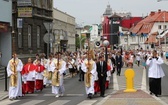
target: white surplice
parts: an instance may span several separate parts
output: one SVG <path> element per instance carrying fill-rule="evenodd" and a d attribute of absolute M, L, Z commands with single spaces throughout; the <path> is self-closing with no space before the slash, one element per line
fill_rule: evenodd
<path fill-rule="evenodd" d="M 63 79 L 63 74 L 66 71 L 66 62 L 64 60 L 61 59 L 58 61 L 62 62 L 61 65 L 60 69 L 58 70 L 59 71 L 60 80 L 59 83 L 60 83 L 60 86 L 52 86 L 52 92 L 53 94 L 58 95 L 58 94 L 63 94 L 65 90 L 65 88 L 64 88 L 64 83 L 63 82 L 64 79 Z M 56 68 L 56 66 L 55 67 L 54 69 L 52 69 L 52 72 L 54 72 L 55 69 Z M 56 62 L 57 62 L 57 61 Z M 55 64 L 56 65 L 56 64 Z"/>
<path fill-rule="evenodd" d="M 96 73 L 97 72 L 96 69 L 96 64 L 93 60 L 89 60 L 93 62 L 93 64 L 91 72 L 92 75 L 91 76 L 90 87 L 85 87 L 86 91 L 86 95 L 87 94 L 91 93 L 94 94 L 94 84 Z M 89 62 L 86 60 L 82 63 L 81 68 L 84 73 L 86 73 L 88 70 L 86 64 L 86 62 Z"/>
<path fill-rule="evenodd" d="M 158 61 L 156 58 L 152 58 L 150 61 L 150 58 L 147 59 L 146 64 L 147 65 L 149 66 L 148 75 L 149 78 L 161 78 L 165 76 L 165 75 L 161 66 L 164 62 L 162 58 L 160 57 L 158 57 Z"/>
<path fill-rule="evenodd" d="M 50 59 L 52 60 L 48 59 L 46 64 L 45 65 L 46 71 L 48 72 L 52 71 L 51 72 L 55 69 L 54 58 Z M 44 81 L 43 79 L 44 85 L 52 83 L 51 82 L 51 80 L 48 80 L 47 77 L 44 77 Z"/>
<path fill-rule="evenodd" d="M 111 69 L 112 70 L 107 70 L 107 74 L 106 81 L 109 81 L 110 84 L 111 71 L 112 73 L 113 68 L 112 63 L 110 59 L 108 59 L 108 63 Z"/>
<path fill-rule="evenodd" d="M 21 60 L 17 58 L 14 60 L 18 60 L 18 63 L 16 67 L 17 75 L 17 86 L 16 87 L 12 86 L 9 85 L 9 98 L 16 98 L 18 96 L 22 96 L 22 84 L 21 77 L 22 79 L 21 72 L 23 68 L 23 64 Z M 10 61 L 9 60 L 7 67 L 7 73 L 9 78 L 12 74 L 14 74 L 11 69 L 10 65 Z M 9 84 L 11 82 L 10 80 Z M 13 58 L 12 59 L 13 61 Z"/>

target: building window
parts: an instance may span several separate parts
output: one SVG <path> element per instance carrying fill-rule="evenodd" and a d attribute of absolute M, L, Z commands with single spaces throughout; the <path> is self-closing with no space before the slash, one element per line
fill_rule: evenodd
<path fill-rule="evenodd" d="M 162 29 L 161 25 L 158 25 L 158 29 Z"/>
<path fill-rule="evenodd" d="M 36 1 L 36 5 L 39 7 L 41 7 L 41 0 L 34 0 Z"/>
<path fill-rule="evenodd" d="M 167 25 L 164 25 L 164 29 L 167 29 Z"/>
<path fill-rule="evenodd" d="M 49 0 L 49 6 L 48 4 L 49 9 L 52 9 L 53 5 L 52 0 Z"/>
<path fill-rule="evenodd" d="M 18 48 L 22 48 L 22 29 L 20 28 L 18 28 Z"/>
<path fill-rule="evenodd" d="M 31 48 L 31 41 L 32 29 L 31 25 L 28 25 L 28 48 Z"/>
<path fill-rule="evenodd" d="M 40 26 L 37 26 L 37 48 L 40 48 L 40 33 L 41 29 L 40 31 Z"/>
<path fill-rule="evenodd" d="M 47 6 L 49 3 L 49 1 L 47 0 L 42 0 L 42 6 L 43 8 L 47 8 Z"/>

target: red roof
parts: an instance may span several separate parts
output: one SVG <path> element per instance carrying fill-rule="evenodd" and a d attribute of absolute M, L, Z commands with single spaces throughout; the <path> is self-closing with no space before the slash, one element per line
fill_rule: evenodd
<path fill-rule="evenodd" d="M 131 27 L 135 25 L 142 20 L 142 17 L 132 17 L 128 18 L 123 18 L 121 21 L 121 27 L 127 28 L 130 29 Z"/>
<path fill-rule="evenodd" d="M 149 33 L 150 32 L 152 28 L 154 23 L 157 22 L 168 22 L 168 12 L 167 11 L 163 11 L 159 10 L 156 12 L 151 12 L 150 15 L 145 18 L 141 21 L 134 27 L 131 29 L 133 30 L 129 30 L 133 33 L 139 34 L 144 33 Z"/>
<path fill-rule="evenodd" d="M 153 33 L 149 36 L 150 37 L 146 39 L 145 44 L 153 44 L 158 42 L 158 39 L 157 41 L 156 37 L 158 34 L 158 32 L 155 32 Z"/>
<path fill-rule="evenodd" d="M 140 35 L 142 33 L 149 33 L 150 32 L 152 28 L 154 23 L 144 23 L 140 30 L 137 34 Z"/>

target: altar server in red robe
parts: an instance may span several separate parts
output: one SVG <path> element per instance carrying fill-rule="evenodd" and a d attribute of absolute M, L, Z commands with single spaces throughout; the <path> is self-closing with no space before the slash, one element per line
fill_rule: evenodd
<path fill-rule="evenodd" d="M 28 63 L 23 67 L 23 71 L 25 71 L 27 75 L 26 76 L 26 92 L 29 93 L 34 93 L 35 81 L 35 75 L 36 71 L 35 73 L 36 66 L 32 63 L 32 59 L 30 58 L 28 58 Z"/>
<path fill-rule="evenodd" d="M 41 66 L 41 60 L 39 59 L 37 60 L 36 71 L 36 85 L 35 83 L 36 91 L 42 90 L 41 91 L 43 90 L 43 77 L 44 79 L 43 73 L 45 68 L 42 64 Z"/>

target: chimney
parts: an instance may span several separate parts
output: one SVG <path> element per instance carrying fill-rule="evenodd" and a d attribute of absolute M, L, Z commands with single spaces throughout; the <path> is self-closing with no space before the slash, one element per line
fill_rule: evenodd
<path fill-rule="evenodd" d="M 158 13 L 161 13 L 161 9 L 158 9 Z"/>
<path fill-rule="evenodd" d="M 154 11 L 151 11 L 150 16 L 152 16 L 156 13 Z"/>

